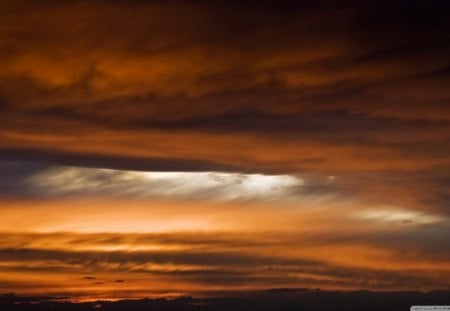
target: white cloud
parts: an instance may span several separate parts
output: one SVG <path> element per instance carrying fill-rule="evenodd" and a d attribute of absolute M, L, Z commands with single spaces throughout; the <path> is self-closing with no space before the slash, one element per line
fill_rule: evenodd
<path fill-rule="evenodd" d="M 403 209 L 395 207 L 381 207 L 377 209 L 368 209 L 358 212 L 356 215 L 357 218 L 381 223 L 409 224 L 414 225 L 420 225 L 431 224 L 440 222 L 444 220 L 443 216 L 434 215 L 418 211 Z"/>
<path fill-rule="evenodd" d="M 131 196 L 138 198 L 175 199 L 207 199 L 224 201 L 231 200 L 289 200 L 294 194 L 294 188 L 303 185 L 304 181 L 298 177 L 287 175 L 270 175 L 215 172 L 151 172 L 125 171 L 106 169 L 70 167 L 54 167 L 32 176 L 28 181 L 33 190 L 43 195 L 94 195 Z"/>

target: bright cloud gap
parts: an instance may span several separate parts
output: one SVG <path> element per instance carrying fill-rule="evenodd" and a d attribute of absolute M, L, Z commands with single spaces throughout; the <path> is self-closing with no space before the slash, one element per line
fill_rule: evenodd
<path fill-rule="evenodd" d="M 147 172 L 75 167 L 53 167 L 44 171 L 39 172 L 28 179 L 27 183 L 33 191 L 45 196 L 107 196 L 159 199 L 200 199 L 220 201 L 245 200 L 287 201 L 293 198 L 297 189 L 305 183 L 303 179 L 290 175 L 272 175 L 217 172 Z"/>

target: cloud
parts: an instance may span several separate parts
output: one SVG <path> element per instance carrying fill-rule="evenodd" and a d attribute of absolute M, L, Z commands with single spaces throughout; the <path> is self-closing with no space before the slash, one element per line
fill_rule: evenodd
<path fill-rule="evenodd" d="M 83 279 L 88 280 L 95 280 L 98 278 L 91 276 L 86 276 L 84 277 L 83 278 Z"/>
<path fill-rule="evenodd" d="M 257 200 L 274 201 L 291 200 L 290 196 L 295 188 L 300 187 L 304 181 L 294 176 L 284 175 L 241 174 L 237 173 L 207 172 L 140 172 L 74 167 L 55 167 L 40 172 L 30 177 L 28 183 L 32 191 L 44 196 L 46 192 L 50 196 L 100 196 L 109 195 L 123 197 L 165 199 L 208 199 L 224 201 L 233 200 Z"/>
<path fill-rule="evenodd" d="M 214 4 L 181 2 L 135 3 L 94 1 L 78 3 L 60 3 L 44 2 L 39 5 L 27 1 L 4 4 L 0 26 L 3 39 L 0 54 L 5 63 L 0 73 L 0 91 L 2 135 L 0 139 L 3 151 L 20 150 L 19 155 L 34 151 L 57 154 L 58 161 L 74 161 L 71 156 L 117 157 L 167 160 L 174 159 L 261 172 L 276 167 L 282 170 L 298 171 L 302 169 L 327 170 L 335 167 L 376 170 L 388 168 L 411 169 L 448 166 L 448 58 L 449 50 L 445 31 L 449 20 L 443 17 L 447 3 L 430 4 L 396 1 L 381 3 L 348 1 L 338 4 L 305 2 L 289 5 L 268 3 L 261 5 L 219 1 Z M 189 153 L 179 151 L 180 145 L 193 146 Z M 277 149 L 276 154 L 261 160 L 261 155 Z M 384 16 L 385 23 L 379 24 L 378 15 Z M 254 150 L 246 154 L 242 144 Z M 186 16 L 196 16 L 195 22 Z M 112 165 L 106 159 L 103 166 Z"/>
<path fill-rule="evenodd" d="M 64 248 L 69 245 L 60 244 L 58 249 L 48 249 L 45 245 L 46 239 L 55 239 L 64 242 L 64 234 L 55 234 L 48 236 L 41 234 L 33 237 L 44 243 L 40 247 L 26 248 L 0 248 L 0 268 L 4 274 L 3 278 L 15 273 L 26 273 L 40 277 L 50 274 L 68 280 L 81 272 L 95 272 L 106 287 L 106 280 L 111 280 L 112 286 L 120 286 L 116 290 L 130 286 L 131 291 L 151 287 L 152 282 L 159 282 L 158 290 L 175 289 L 180 286 L 187 292 L 199 285 L 217 287 L 229 290 L 237 289 L 244 285 L 248 289 L 266 288 L 268 283 L 274 286 L 299 286 L 348 289 L 361 288 L 382 290 L 419 288 L 424 289 L 433 289 L 448 286 L 442 275 L 448 275 L 449 271 L 444 263 L 449 254 L 438 250 L 434 253 L 438 258 L 431 255 L 418 257 L 414 245 L 398 250 L 394 246 L 390 255 L 384 258 L 382 246 L 376 251 L 353 244 L 353 252 L 357 252 L 360 262 L 348 261 L 348 249 L 328 239 L 326 251 L 317 245 L 308 245 L 308 240 L 317 243 L 317 239 L 293 238 L 284 249 L 285 237 L 278 235 L 276 240 L 266 235 L 247 236 L 243 238 L 221 234 L 208 234 L 192 235 L 191 245 L 185 238 L 185 234 L 176 234 L 135 236 L 139 238 L 173 239 L 186 242 L 186 246 L 193 248 L 183 250 L 135 251 L 125 250 L 115 251 L 83 250 L 68 250 Z M 129 240 L 130 235 L 104 234 L 104 238 L 113 237 Z M 205 237 L 216 242 L 205 247 L 199 247 L 198 243 L 203 244 Z M 88 241 L 92 236 L 69 234 L 72 239 L 86 238 Z M 127 275 L 127 284 L 115 281 Z M 247 243 L 236 248 L 236 241 Z M 370 257 L 378 263 L 364 262 Z M 260 239 L 265 240 L 266 244 L 261 248 Z M 57 293 L 63 295 L 66 290 L 60 289 Z M 52 284 L 43 285 L 48 291 Z M 388 244 L 393 235 L 385 240 Z M 85 290 L 82 285 L 76 290 Z"/>
<path fill-rule="evenodd" d="M 0 167 L 0 173 L 5 176 L 4 185 L 1 190 L 4 197 L 17 198 L 66 198 L 70 199 L 111 197 L 136 200 L 171 200 L 180 201 L 184 200 L 217 201 L 257 201 L 264 204 L 280 203 L 299 204 L 304 207 L 325 204 L 333 205 L 338 204 L 349 207 L 357 205 L 365 206 L 362 213 L 391 206 L 393 210 L 402 210 L 414 214 L 422 214 L 432 217 L 448 215 L 446 208 L 446 199 L 448 195 L 448 182 L 441 170 L 418 170 L 413 172 L 393 170 L 374 172 L 330 172 L 338 175 L 324 175 L 328 172 L 306 172 L 294 174 L 264 174 L 227 171 L 208 171 L 209 165 L 200 163 L 197 169 L 194 164 L 191 171 L 139 171 L 41 164 L 37 162 L 3 161 Z M 148 159 L 134 163 L 142 169 L 149 167 L 168 169 L 169 161 L 152 161 Z M 107 158 L 79 159 L 87 164 L 94 163 L 117 162 L 119 167 L 124 159 L 111 160 Z M 175 159 L 173 168 L 182 167 L 186 161 L 179 163 Z"/>
<path fill-rule="evenodd" d="M 1 284 L 12 288 L 73 293 L 86 292 L 86 284 L 69 285 L 82 276 L 115 271 L 109 278 L 99 274 L 104 292 L 127 291 L 141 295 L 143 286 L 165 288 L 163 293 L 244 287 L 271 284 L 383 289 L 414 288 L 448 288 L 448 269 L 441 264 L 447 262 L 450 147 L 449 72 L 448 4 L 444 1 L 303 1 L 299 2 L 243 1 L 155 1 L 1 1 L 0 6 L 0 228 L 7 238 L 1 240 L 2 271 Z"/>

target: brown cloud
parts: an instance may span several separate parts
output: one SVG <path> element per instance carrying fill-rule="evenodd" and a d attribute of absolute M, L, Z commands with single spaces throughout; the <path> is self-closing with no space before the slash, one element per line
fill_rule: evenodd
<path fill-rule="evenodd" d="M 64 295 L 71 289 L 82 294 L 91 286 L 100 284 L 75 284 L 69 280 L 76 278 L 80 273 L 95 273 L 96 277 L 84 277 L 89 280 L 110 280 L 109 285 L 102 281 L 102 286 L 110 286 L 106 291 L 118 292 L 128 290 L 130 295 L 140 296 L 139 291 L 146 286 L 152 295 L 151 284 L 159 284 L 157 291 L 181 290 L 186 292 L 202 290 L 206 292 L 218 289 L 231 291 L 241 289 L 252 290 L 264 288 L 269 284 L 273 286 L 300 286 L 347 289 L 364 288 L 383 290 L 394 289 L 431 289 L 449 285 L 442 277 L 450 272 L 443 262 L 448 254 L 435 253 L 438 257 L 417 257 L 416 248 L 411 245 L 398 251 L 381 246 L 374 248 L 364 244 L 343 245 L 337 241 L 332 242 L 329 235 L 325 240 L 298 235 L 290 237 L 282 234 L 249 234 L 239 235 L 231 233 L 159 234 L 138 235 L 116 234 L 32 234 L 1 234 L 5 238 L 19 242 L 22 248 L 2 247 L 0 251 L 0 268 L 3 274 L 0 280 L 2 284 L 19 273 L 26 273 L 32 279 L 42 277 L 48 283 L 41 286 L 39 291 Z M 113 251 L 97 250 L 98 242 L 118 246 L 121 241 L 137 246 L 150 246 L 156 242 L 162 250 L 131 251 L 126 249 Z M 69 282 L 69 287 L 57 289 L 51 283 L 64 281 Z M 172 250 L 168 247 L 180 244 L 188 249 Z M 92 288 L 93 294 L 101 296 L 103 288 Z M 46 248 L 47 241 L 56 242 L 57 248 Z M 20 281 L 14 286 L 20 291 L 31 289 L 21 286 Z M 76 248 L 85 244 L 92 249 L 81 250 Z M 358 254 L 358 260 L 348 255 L 349 251 Z M 127 282 L 116 282 L 123 276 L 127 276 Z M 76 247 L 71 251 L 66 250 L 67 246 Z"/>
<path fill-rule="evenodd" d="M 0 73 L 3 134 L 1 138 L 3 149 L 27 148 L 85 154 L 114 154 L 127 157 L 178 157 L 230 165 L 236 162 L 243 169 L 253 162 L 257 169 L 282 166 L 285 170 L 349 168 L 377 170 L 386 168 L 415 169 L 425 166 L 447 166 L 449 133 L 448 128 L 448 46 L 444 41 L 446 33 L 440 31 L 446 22 L 439 13 L 440 9 L 431 5 L 381 4 L 375 11 L 383 14 L 387 24 L 381 26 L 373 14 L 374 7 L 349 2 L 339 5 L 306 3 L 284 7 L 247 5 L 238 8 L 225 3 L 210 4 L 181 2 L 135 3 L 97 1 L 70 3 L 40 2 L 3 3 L 0 31 L 3 38 L 0 52 L 3 65 Z M 248 145 L 249 151 L 242 150 L 241 145 Z M 433 20 L 425 14 L 435 14 Z"/>

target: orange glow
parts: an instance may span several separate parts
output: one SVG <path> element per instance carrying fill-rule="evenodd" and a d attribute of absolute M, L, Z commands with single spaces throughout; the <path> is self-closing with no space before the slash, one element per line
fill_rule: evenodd
<path fill-rule="evenodd" d="M 137 202 L 103 199 L 85 200 L 50 200 L 37 202 L 17 201 L 3 201 L 0 211 L 0 248 L 5 251 L 0 252 L 0 282 L 21 293 L 65 295 L 70 292 L 74 299 L 93 300 L 98 298 L 117 299 L 131 296 L 138 297 L 200 293 L 210 295 L 216 291 L 264 289 L 266 281 L 281 287 L 289 286 L 308 287 L 318 286 L 328 289 L 359 289 L 358 283 L 376 271 L 397 275 L 412 274 L 419 280 L 424 275 L 436 282 L 450 273 L 448 265 L 436 261 L 436 253 L 424 254 L 412 246 L 400 251 L 386 237 L 383 243 L 377 240 L 347 241 L 347 236 L 362 236 L 370 234 L 399 234 L 420 229 L 421 222 L 387 228 L 385 224 L 356 217 L 362 208 L 338 206 L 329 202 L 324 206 L 308 205 L 300 206 L 287 203 L 260 204 L 240 202 L 218 202 L 208 201 L 171 202 L 142 200 Z M 389 279 L 378 278 L 370 281 L 373 289 L 397 289 L 403 287 Z M 233 283 L 211 284 L 202 275 L 216 275 L 220 282 L 221 270 L 236 276 Z M 444 283 L 415 284 L 422 289 L 432 289 Z M 341 274 L 341 270 L 353 274 L 351 280 Z M 155 292 L 142 288 L 158 288 Z M 250 285 L 246 280 L 255 278 Z"/>

